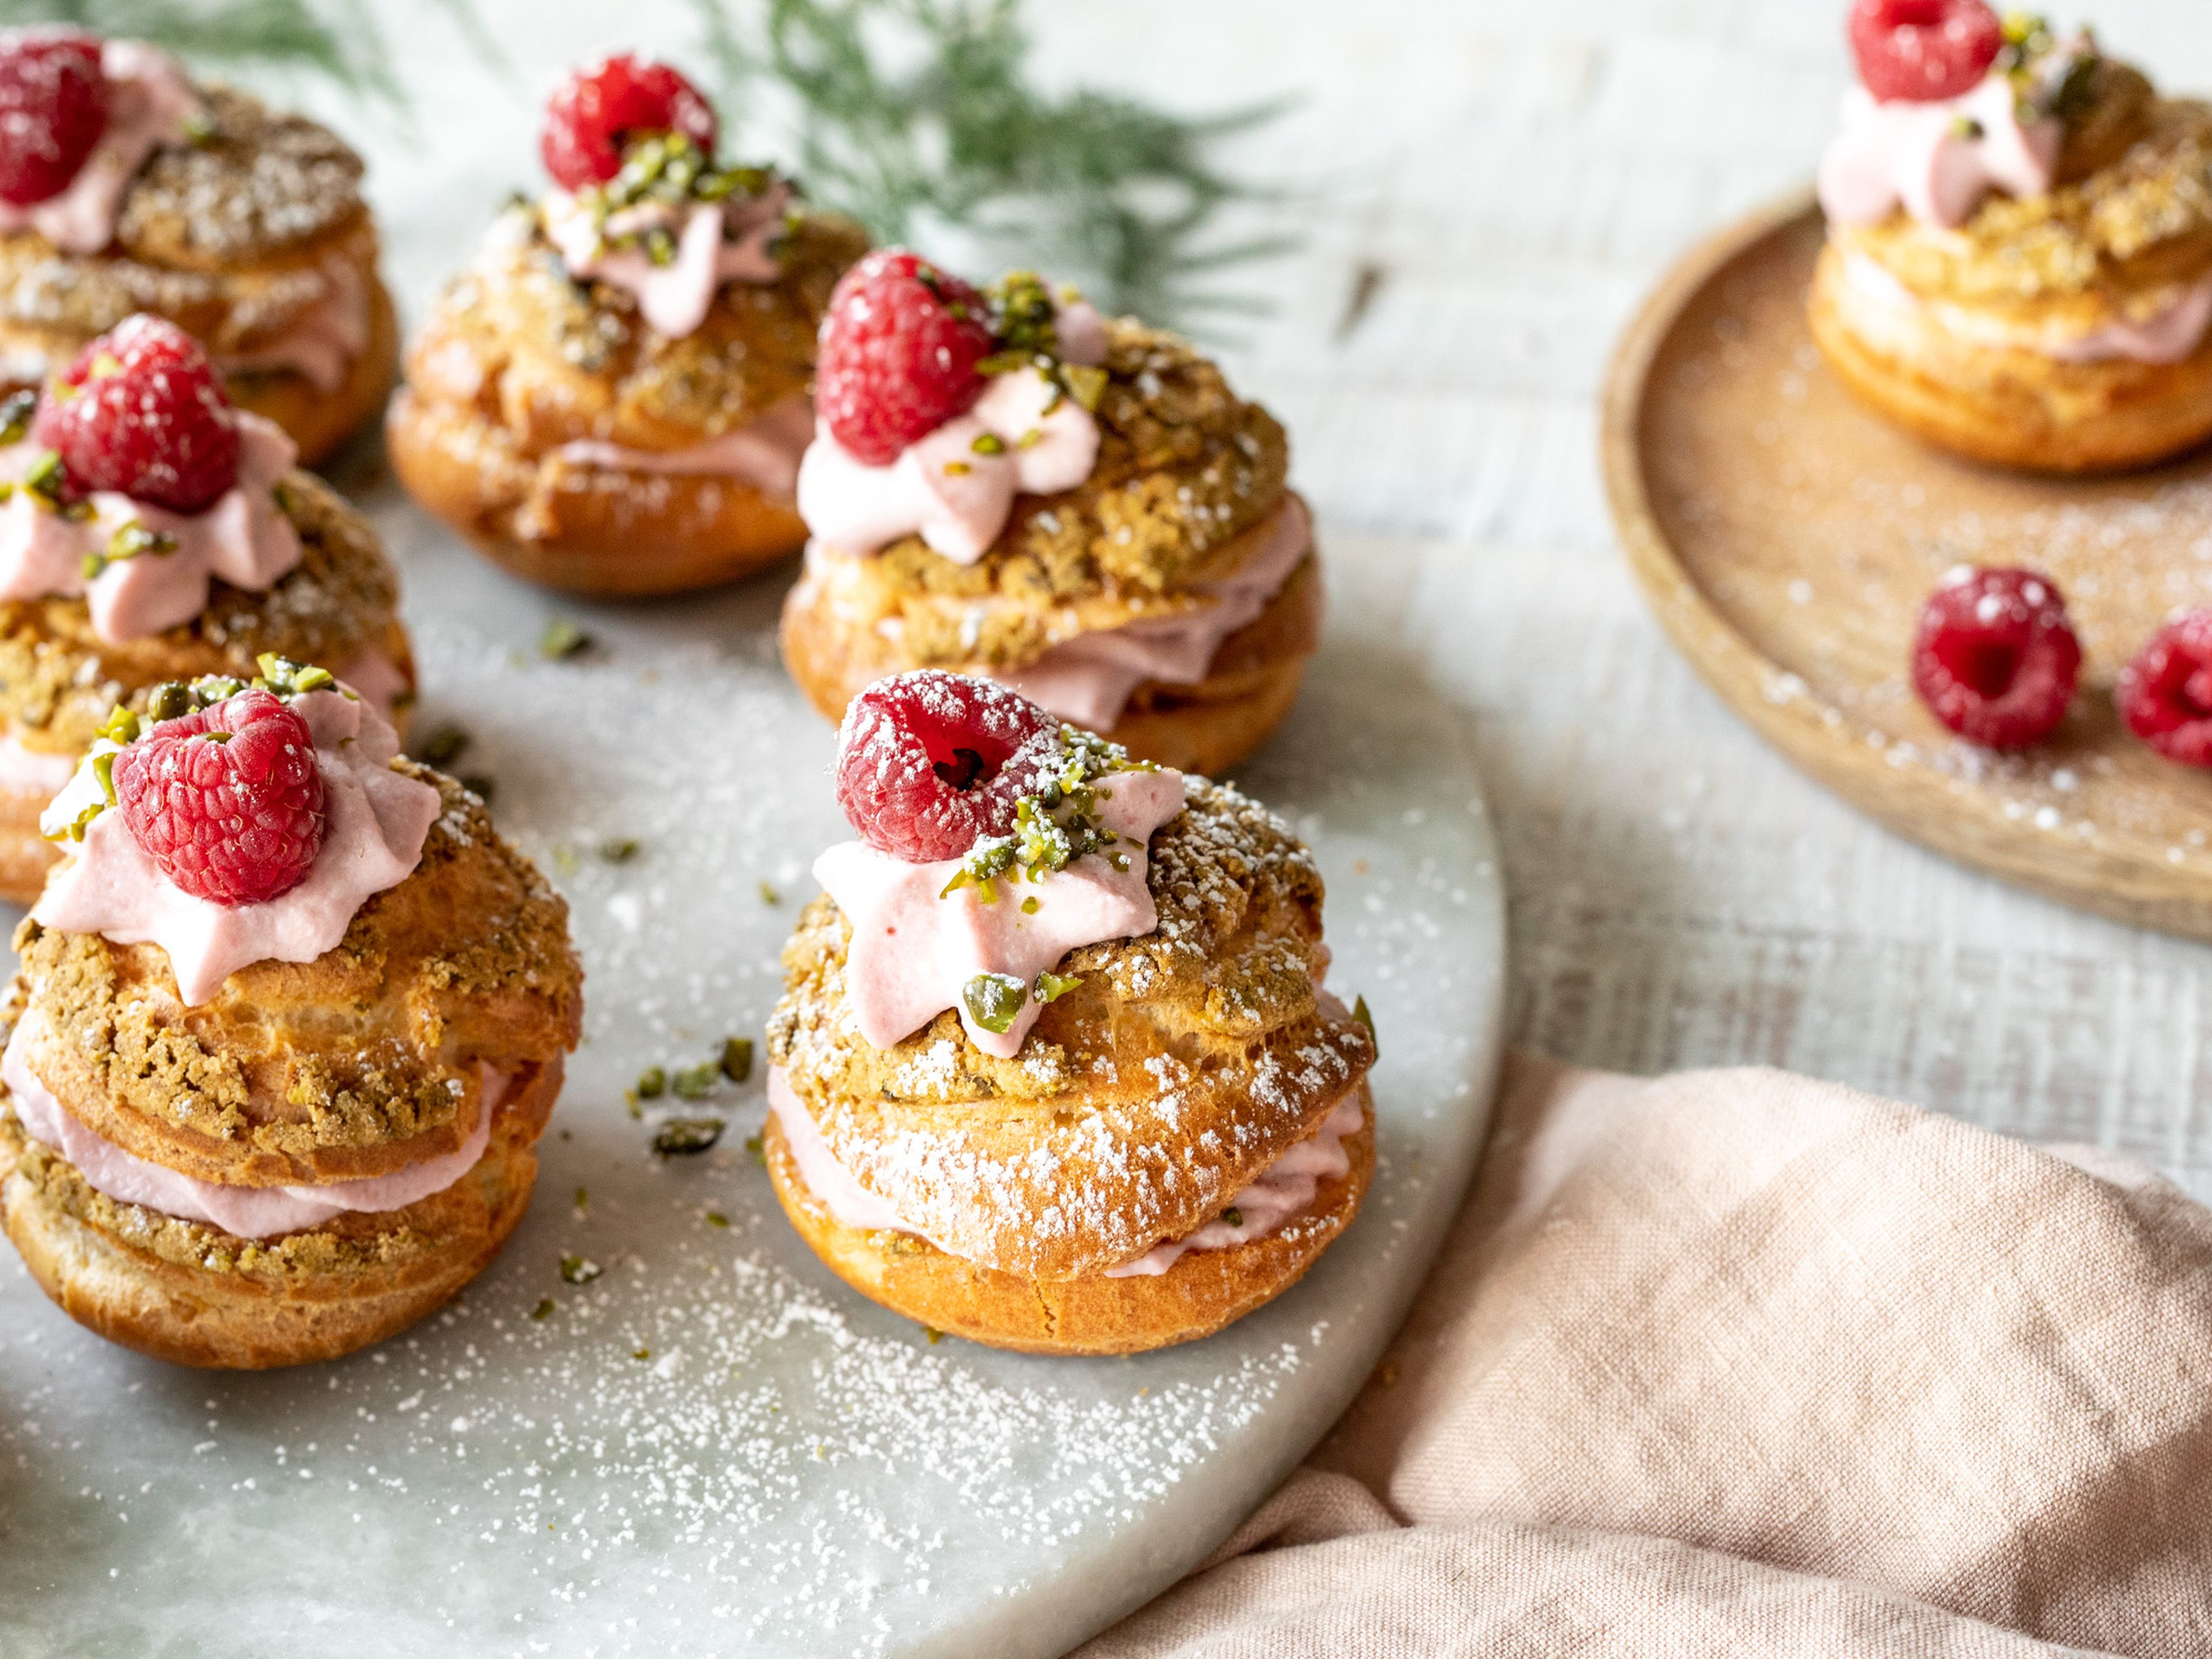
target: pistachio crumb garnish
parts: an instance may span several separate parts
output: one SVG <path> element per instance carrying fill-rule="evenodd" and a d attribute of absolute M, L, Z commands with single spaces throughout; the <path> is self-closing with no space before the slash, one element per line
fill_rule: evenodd
<path fill-rule="evenodd" d="M 553 1298 L 548 1297 L 541 1298 L 527 1316 L 533 1321 L 542 1321 L 550 1316 L 556 1310 L 556 1305 Z"/>
<path fill-rule="evenodd" d="M 1241 1228 L 1244 1223 L 1240 1209 L 1235 1206 L 1230 1206 L 1223 1211 L 1221 1218 L 1231 1228 Z"/>
<path fill-rule="evenodd" d="M 0 402 L 0 444 L 15 444 L 21 441 L 28 435 L 37 404 L 37 393 L 33 391 L 23 390 L 14 392 Z"/>
<path fill-rule="evenodd" d="M 744 1145 L 757 1164 L 765 1164 L 764 1134 L 756 1134 L 747 1138 Z"/>
<path fill-rule="evenodd" d="M 556 617 L 548 622 L 539 641 L 540 655 L 549 660 L 562 660 L 574 656 L 592 645 L 592 637 L 574 623 L 565 618 Z"/>
<path fill-rule="evenodd" d="M 749 1079 L 752 1068 L 754 1050 L 753 1040 L 749 1036 L 731 1036 L 725 1040 L 720 1061 L 722 1074 L 733 1083 L 743 1084 Z"/>
<path fill-rule="evenodd" d="M 716 1088 L 721 1074 L 720 1061 L 717 1059 L 677 1070 L 670 1079 L 670 1086 L 675 1094 L 684 1099 L 694 1100 L 705 1097 Z"/>
<path fill-rule="evenodd" d="M 589 1284 L 602 1275 L 604 1269 L 600 1265 L 578 1254 L 564 1253 L 560 1259 L 560 1274 L 564 1282 L 572 1285 L 580 1285 Z"/>
<path fill-rule="evenodd" d="M 666 1074 L 665 1069 L 658 1065 L 647 1067 L 641 1073 L 635 1085 L 635 1091 L 640 1099 L 657 1098 L 664 1093 L 666 1086 Z"/>
<path fill-rule="evenodd" d="M 696 1155 L 707 1152 L 718 1143 L 726 1125 L 722 1119 L 708 1117 L 672 1118 L 661 1124 L 653 1137 L 652 1150 L 661 1157 Z"/>
<path fill-rule="evenodd" d="M 979 1027 L 995 1035 L 1008 1032 L 1028 1000 L 1028 988 L 1020 979 L 997 972 L 986 972 L 975 975 L 963 987 L 962 998 L 967 1012 Z"/>
<path fill-rule="evenodd" d="M 720 1229 L 727 1229 L 731 1224 L 728 1217 L 720 1212 L 710 1210 L 703 1212 L 703 1218 L 709 1225 Z"/>
<path fill-rule="evenodd" d="M 935 1328 L 925 1325 L 923 1328 L 928 1345 L 934 1346 L 940 1342 L 944 1334 L 942 1331 Z"/>
<path fill-rule="evenodd" d="M 632 1360 L 640 1362 L 647 1361 L 652 1358 L 649 1347 L 641 1346 L 632 1350 L 630 1355 Z"/>
<path fill-rule="evenodd" d="M 1060 975 L 1046 969 L 1038 975 L 1033 988 L 1033 994 L 1038 1003 L 1046 1004 L 1053 1002 L 1073 989 L 1081 982 L 1079 975 Z"/>
<path fill-rule="evenodd" d="M 587 1188 L 580 1184 L 575 1189 L 574 1199 L 574 1208 L 580 1212 L 588 1208 L 589 1201 Z"/>
<path fill-rule="evenodd" d="M 641 844 L 635 838 L 617 837 L 603 840 L 598 848 L 599 855 L 604 861 L 612 864 L 624 864 L 634 859 L 640 851 Z"/>
<path fill-rule="evenodd" d="M 973 470 L 968 462 L 955 459 L 945 462 L 942 470 L 946 476 L 956 477 L 967 476 Z"/>
<path fill-rule="evenodd" d="M 779 890 L 767 880 L 762 878 L 757 884 L 757 890 L 760 900 L 765 905 L 772 908 L 781 905 L 781 896 Z"/>

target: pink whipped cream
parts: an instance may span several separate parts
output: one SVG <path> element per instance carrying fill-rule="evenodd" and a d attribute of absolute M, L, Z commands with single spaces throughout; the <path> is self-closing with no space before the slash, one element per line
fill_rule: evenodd
<path fill-rule="evenodd" d="M 476 1127 L 456 1152 L 427 1159 L 387 1176 L 321 1184 L 259 1188 L 224 1185 L 191 1177 L 133 1155 L 107 1141 L 72 1116 L 39 1079 L 32 1061 L 46 1033 L 35 1012 L 20 1023 L 0 1058 L 0 1079 L 8 1087 L 15 1113 L 30 1135 L 63 1155 L 95 1189 L 116 1201 L 137 1205 L 177 1218 L 208 1224 L 237 1237 L 264 1239 L 313 1227 L 344 1212 L 383 1212 L 403 1208 L 452 1186 L 480 1160 L 488 1144 L 495 1111 L 507 1088 L 506 1075 L 479 1062 L 480 1105 Z"/>
<path fill-rule="evenodd" d="M 2023 198 L 2039 197 L 2051 190 L 2064 138 L 2063 123 L 2047 112 L 2069 72 L 2094 47 L 2079 35 L 2045 54 L 2035 64 L 2033 85 L 2023 100 L 2008 76 L 1994 73 L 1961 97 L 1941 101 L 1878 100 L 1861 85 L 1847 88 L 1842 105 L 1842 128 L 1825 154 L 1817 176 L 1820 201 L 1831 222 L 1854 226 L 1879 223 L 1900 206 L 1921 222 L 1950 229 L 1965 223 L 1992 188 Z"/>
<path fill-rule="evenodd" d="M 279 371 L 298 372 L 320 392 L 334 392 L 343 386 L 352 367 L 368 348 L 372 327 L 368 293 L 357 267 L 348 258 L 332 258 L 313 273 L 322 286 L 321 296 L 308 305 L 290 325 L 270 339 L 249 349 L 217 355 L 217 367 L 225 374 Z"/>
<path fill-rule="evenodd" d="M 342 670 L 337 672 L 337 678 L 387 720 L 392 720 L 401 698 L 413 689 L 410 682 L 395 663 L 381 651 L 371 646 L 364 648 Z"/>
<path fill-rule="evenodd" d="M 2071 333 L 2019 325 L 1947 301 L 1923 299 L 1877 261 L 1863 254 L 1853 253 L 1844 265 L 1844 288 L 1861 331 L 1875 341 L 1891 336 L 1900 348 L 1909 344 L 1911 330 L 1925 325 L 1983 345 L 2021 349 L 2062 362 L 2085 363 L 2128 360 L 2154 365 L 2178 363 L 2195 354 L 2212 325 L 2212 277 L 2161 293 L 2135 316 L 2114 318 L 2090 330 Z"/>
<path fill-rule="evenodd" d="M 1192 612 L 1081 634 L 1060 643 L 1018 670 L 992 676 L 1074 725 L 1102 731 L 1111 730 L 1137 685 L 1147 681 L 1193 685 L 1204 678 L 1223 640 L 1258 617 L 1311 547 L 1310 523 L 1304 503 L 1288 495 L 1262 526 L 1261 541 L 1237 571 L 1194 590 L 1211 602 Z"/>
<path fill-rule="evenodd" d="M 80 254 L 97 253 L 112 241 L 123 192 L 150 155 L 159 147 L 184 142 L 188 121 L 203 112 L 202 103 L 181 66 L 169 55 L 140 40 L 111 40 L 103 44 L 101 68 L 108 94 L 108 118 L 105 130 L 73 180 L 56 196 L 27 207 L 0 202 L 0 233 L 31 228 L 64 252 Z"/>
<path fill-rule="evenodd" d="M 49 799 L 69 782 L 77 767 L 77 757 L 29 749 L 12 733 L 0 738 L 0 788 Z"/>
<path fill-rule="evenodd" d="M 772 245 L 781 234 L 790 198 L 789 186 L 780 181 L 760 196 L 684 204 L 648 202 L 618 210 L 597 224 L 591 208 L 568 191 L 552 191 L 543 204 L 546 232 L 573 277 L 603 282 L 633 294 L 649 327 L 665 338 L 687 337 L 702 324 L 724 282 L 772 283 L 781 274 Z M 667 264 L 656 264 L 641 247 L 612 247 L 607 240 L 654 229 L 667 231 L 676 240 L 676 255 Z"/>
<path fill-rule="evenodd" d="M 962 989 L 979 974 L 1000 973 L 1029 983 L 1081 945 L 1146 934 L 1158 923 L 1146 879 L 1149 836 L 1184 807 L 1183 775 L 1165 769 L 1111 774 L 1094 785 L 1100 821 L 1119 838 L 1111 851 L 1126 854 L 1127 868 L 1117 870 L 1104 854 L 1090 854 L 1039 881 L 999 879 L 991 904 L 971 885 L 945 893 L 962 860 L 915 865 L 857 841 L 834 846 L 817 859 L 813 872 L 852 926 L 846 972 L 848 1003 L 864 1040 L 879 1049 L 889 1048 L 947 1008 L 957 1009 L 969 1040 L 985 1054 L 1012 1059 L 1042 1010 L 1032 994 L 1006 1032 L 994 1034 L 976 1024 L 963 1002 Z"/>
<path fill-rule="evenodd" d="M 399 749 L 394 728 L 362 700 L 339 690 L 317 690 L 295 698 L 290 704 L 309 727 L 327 796 L 325 842 L 305 881 L 266 902 L 225 907 L 187 894 L 165 877 L 131 833 L 120 810 L 102 811 L 91 822 L 81 843 L 63 843 L 71 856 L 54 872 L 32 914 L 40 923 L 67 933 L 97 933 L 118 944 L 154 943 L 167 953 L 182 1000 L 189 1006 L 209 1000 L 232 971 L 260 961 L 312 962 L 338 944 L 364 900 L 404 880 L 417 865 L 428 831 L 442 810 L 436 788 L 389 769 Z M 92 761 L 118 746 L 101 738 L 47 810 L 40 826 L 51 838 L 64 834 L 84 809 L 106 799 Z"/>
<path fill-rule="evenodd" d="M 238 483 L 207 509 L 196 514 L 183 514 L 114 492 L 96 492 L 89 497 L 91 516 L 78 521 L 65 518 L 21 488 L 0 506 L 0 599 L 85 597 L 96 636 L 113 644 L 145 637 L 191 619 L 205 608 L 210 580 L 217 577 L 242 590 L 265 591 L 298 564 L 301 551 L 297 532 L 276 503 L 274 487 L 296 459 L 296 447 L 278 426 L 258 416 L 238 411 L 240 453 Z M 131 523 L 176 538 L 175 550 L 115 561 L 90 580 L 83 574 L 86 556 L 106 551 L 116 532 Z M 42 452 L 33 442 L 0 447 L 0 477 L 20 481 Z"/>
<path fill-rule="evenodd" d="M 672 451 L 646 451 L 594 440 L 574 440 L 550 452 L 554 458 L 574 465 L 675 476 L 733 478 L 750 485 L 769 497 L 787 501 L 794 496 L 800 459 L 814 428 L 811 399 L 802 395 L 783 400 L 741 428 L 705 441 Z"/>
<path fill-rule="evenodd" d="M 1356 1089 L 1335 1103 L 1316 1135 L 1295 1145 L 1231 1199 L 1219 1215 L 1181 1240 L 1164 1241 L 1135 1260 L 1103 1271 L 1107 1278 L 1154 1276 L 1165 1273 L 1186 1253 L 1224 1250 L 1271 1235 L 1311 1207 L 1322 1180 L 1343 1177 L 1352 1167 L 1343 1142 L 1362 1127 L 1365 1113 Z M 770 1067 L 766 1083 L 769 1104 L 807 1188 L 842 1225 L 866 1231 L 897 1231 L 927 1238 L 926 1231 L 907 1222 L 890 1202 L 865 1187 L 836 1158 L 780 1067 Z M 943 1242 L 932 1237 L 929 1242 L 955 1255 Z M 1224 1218 L 1229 1210 L 1238 1215 L 1234 1224 Z"/>
<path fill-rule="evenodd" d="M 1180 1240 L 1164 1241 L 1137 1260 L 1105 1270 L 1106 1278 L 1154 1276 L 1166 1273 L 1185 1253 L 1227 1249 L 1273 1234 L 1291 1219 L 1310 1210 L 1322 1180 L 1340 1178 L 1349 1172 L 1352 1162 L 1343 1143 L 1364 1123 L 1364 1110 L 1357 1090 L 1339 1099 L 1315 1135 L 1293 1146 L 1249 1183 L 1233 1195 L 1221 1214 Z"/>
<path fill-rule="evenodd" d="M 890 464 L 872 466 L 851 453 L 819 422 L 799 468 L 796 494 L 799 512 L 815 538 L 830 549 L 853 554 L 868 554 L 906 535 L 919 533 L 933 550 L 957 563 L 973 564 L 1003 532 L 1017 493 L 1047 494 L 1075 488 L 1091 475 L 1100 442 L 1097 420 L 1037 368 L 1025 368 L 992 377 L 992 383 L 974 407 L 911 444 Z M 1097 367 L 1106 357 L 1104 319 L 1085 301 L 1060 304 L 1057 321 L 1062 359 L 1079 367 Z"/>

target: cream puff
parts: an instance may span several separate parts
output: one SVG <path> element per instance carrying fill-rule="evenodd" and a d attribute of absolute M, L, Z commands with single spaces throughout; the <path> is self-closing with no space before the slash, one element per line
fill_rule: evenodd
<path fill-rule="evenodd" d="M 488 1264 L 524 1212 L 535 1176 L 534 1151 L 580 1028 L 580 972 L 561 899 L 492 827 L 481 801 L 449 780 L 399 758 L 391 725 L 327 672 L 272 659 L 251 687 L 214 678 L 159 687 L 145 715 L 118 708 L 46 818 L 70 851 L 15 938 L 21 966 L 0 1008 L 0 1219 L 39 1284 L 70 1316 L 114 1341 L 179 1364 L 252 1370 L 332 1358 L 390 1335 L 439 1306 Z"/>
<path fill-rule="evenodd" d="M 533 581 L 589 594 L 636 595 L 679 592 L 745 576 L 798 550 L 805 533 L 793 502 L 798 462 L 813 425 L 808 393 L 816 331 L 833 284 L 866 245 L 850 221 L 801 210 L 793 185 L 765 169 L 718 165 L 716 116 L 702 94 L 674 70 L 621 55 L 571 76 L 549 105 L 540 150 L 555 186 L 538 200 L 516 203 L 495 223 L 473 262 L 438 300 L 408 352 L 405 388 L 391 409 L 386 434 L 395 470 L 414 496 L 500 564 Z"/>
<path fill-rule="evenodd" d="M 21 392 L 0 405 L 0 898 L 27 904 L 58 854 L 38 827 L 45 805 L 72 775 L 112 703 L 140 709 L 153 686 L 209 675 L 249 678 L 264 654 L 336 664 L 343 679 L 387 717 L 403 720 L 415 687 L 410 644 L 398 616 L 398 579 L 368 523 L 315 477 L 296 469 L 295 444 L 275 422 L 230 406 L 202 348 L 173 323 L 138 315 L 90 343 L 36 393 Z"/>
<path fill-rule="evenodd" d="M 1927 441 L 1979 460 L 2043 471 L 2079 472 L 2148 465 L 2212 437 L 2212 106 L 2159 96 L 2142 73 L 2104 56 L 2088 30 L 2062 34 L 2040 18 L 2015 14 L 2002 22 L 1981 0 L 1857 0 L 1850 25 L 1863 82 L 1845 94 L 1842 129 L 1822 160 L 1818 190 L 1829 227 L 1808 301 L 1813 335 L 1832 369 L 1867 404 Z"/>
<path fill-rule="evenodd" d="M 786 1214 L 824 1262 L 864 1295 L 930 1327 L 993 1346 L 1042 1353 L 1127 1353 L 1205 1336 L 1287 1290 L 1353 1218 L 1373 1172 L 1372 1031 L 1323 990 L 1322 884 L 1311 856 L 1278 818 L 1232 789 L 1146 764 L 990 682 L 927 670 L 880 681 L 853 702 L 840 734 L 837 794 L 860 839 L 830 848 L 813 866 L 825 892 L 805 909 L 785 951 L 786 990 L 769 1024 L 768 1168 Z"/>
<path fill-rule="evenodd" d="M 312 465 L 380 410 L 394 378 L 398 339 L 392 306 L 378 275 L 378 235 L 360 189 L 362 161 L 325 128 L 223 86 L 197 84 L 170 56 L 147 44 L 53 28 L 0 33 L 0 386 L 34 386 L 131 313 L 161 314 L 205 342 L 235 405 L 278 425 Z"/>
<path fill-rule="evenodd" d="M 799 471 L 799 507 L 811 533 L 805 571 L 783 611 L 781 641 L 787 668 L 819 710 L 834 721 L 874 678 L 924 666 L 994 679 L 1152 763 L 1211 775 L 1233 765 L 1272 732 L 1290 708 L 1318 641 L 1324 600 L 1307 508 L 1287 488 L 1287 439 L 1272 415 L 1233 393 L 1218 368 L 1183 340 L 1130 319 L 1108 319 L 1079 298 L 1018 273 L 982 294 L 906 251 L 870 254 L 840 284 L 822 331 L 816 434 Z"/>

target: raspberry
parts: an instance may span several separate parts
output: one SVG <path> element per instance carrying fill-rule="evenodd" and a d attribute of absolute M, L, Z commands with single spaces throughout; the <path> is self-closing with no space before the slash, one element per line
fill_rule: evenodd
<path fill-rule="evenodd" d="M 2038 573 L 2022 569 L 1978 568 L 1958 571 L 1931 595 L 1923 609 L 1912 659 L 1914 688 L 1942 724 L 1974 742 L 1998 749 L 2023 748 L 2041 741 L 2058 726 L 2075 690 L 2081 653 L 2057 588 Z"/>
<path fill-rule="evenodd" d="M 1059 753 L 1058 721 L 1040 706 L 993 682 L 932 670 L 904 673 L 877 681 L 853 701 L 842 721 L 836 769 L 838 804 L 854 829 L 869 845 L 910 862 L 925 863 L 963 857 L 981 837 L 1009 834 L 1014 827 L 1018 799 L 1034 788 Z"/>
<path fill-rule="evenodd" d="M 308 875 L 325 834 L 325 792 L 307 725 L 297 713 L 265 690 L 248 690 L 205 708 L 156 725 L 148 735 L 115 755 L 112 773 L 117 799 L 132 837 L 178 888 L 224 907 L 265 902 L 294 888 Z"/>
<path fill-rule="evenodd" d="M 549 100 L 541 139 L 541 159 L 550 175 L 566 190 L 577 191 L 611 179 L 622 167 L 624 149 L 633 137 L 672 131 L 690 138 L 704 155 L 712 157 L 718 137 L 718 120 L 706 96 L 675 69 L 622 53 L 572 75 Z"/>
<path fill-rule="evenodd" d="M 76 175 L 106 127 L 108 118 L 108 88 L 101 70 L 102 46 L 97 38 L 74 30 L 54 28 L 0 32 L 0 198 L 18 206 L 30 206 L 59 194 Z"/>
<path fill-rule="evenodd" d="M 973 405 L 986 386 L 976 364 L 995 349 L 986 301 L 976 290 L 904 249 L 872 252 L 843 276 L 835 289 L 821 331 L 816 375 L 817 407 L 837 442 L 866 464 L 886 465 L 910 444 Z"/>
<path fill-rule="evenodd" d="M 2191 767 L 2212 768 L 2212 610 L 2191 611 L 2163 625 L 2119 675 L 2116 696 L 2121 718 L 2130 731 L 2165 758 Z"/>
<path fill-rule="evenodd" d="M 1962 96 L 1981 82 L 2002 46 L 2002 26 L 1985 0 L 1853 0 L 1847 31 L 1863 85 L 1878 100 L 1936 101 Z"/>
<path fill-rule="evenodd" d="M 75 491 L 112 490 L 185 514 L 204 511 L 234 485 L 238 471 L 240 441 L 234 412 L 198 342 L 167 319 L 140 313 L 90 343 L 41 394 L 33 423 L 35 441 L 59 453 L 70 486 Z"/>

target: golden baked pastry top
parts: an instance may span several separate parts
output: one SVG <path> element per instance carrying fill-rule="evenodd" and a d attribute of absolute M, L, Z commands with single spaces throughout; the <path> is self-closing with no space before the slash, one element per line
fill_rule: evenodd
<path fill-rule="evenodd" d="M 522 453 L 533 458 L 567 441 L 591 438 L 642 449 L 681 448 L 736 429 L 809 386 L 817 331 L 836 281 L 866 249 L 866 234 L 849 220 L 819 213 L 797 216 L 781 244 L 781 276 L 774 283 L 724 283 L 700 329 L 679 340 L 665 339 L 645 325 L 630 295 L 607 284 L 575 283 L 541 229 L 534 206 L 519 203 L 496 223 L 477 255 L 437 298 L 406 358 L 410 392 L 430 401 L 468 404 L 511 432 Z"/>
<path fill-rule="evenodd" d="M 410 877 L 363 903 L 340 944 L 312 963 L 258 963 L 234 973 L 208 1003 L 183 1006 L 164 951 L 22 923 L 16 934 L 23 1006 L 42 1020 L 40 1078 L 79 1121 L 124 1150 L 200 1178 L 250 1186 L 319 1182 L 375 1175 L 459 1147 L 476 1122 L 479 1060 L 501 1067 L 544 1061 L 575 1045 L 580 1031 L 581 967 L 568 936 L 566 904 L 532 866 L 497 835 L 482 803 L 451 780 L 402 760 L 393 765 L 439 787 L 444 807 Z"/>
<path fill-rule="evenodd" d="M 315 475 L 295 470 L 281 481 L 282 505 L 301 535 L 301 562 L 265 593 L 238 589 L 218 580 L 211 584 L 209 604 L 197 619 L 158 635 L 114 645 L 96 638 L 82 598 L 0 602 L 0 728 L 35 749 L 75 754 L 87 747 L 117 702 L 140 706 L 144 690 L 166 680 L 224 674 L 251 680 L 258 654 L 268 652 L 341 672 L 367 647 L 389 649 L 398 617 L 397 578 L 367 520 Z"/>
<path fill-rule="evenodd" d="M 64 254 L 28 228 L 0 236 L 0 331 L 60 349 L 105 331 L 137 310 L 170 316 L 222 352 L 262 343 L 285 329 L 325 292 L 314 264 L 337 256 L 372 274 L 376 240 L 359 187 L 364 164 L 335 134 L 303 117 L 270 110 L 243 93 L 213 86 L 202 89 L 212 129 L 204 143 L 157 149 L 124 192 L 113 244 L 96 255 Z"/>
<path fill-rule="evenodd" d="M 1273 814 L 1231 788 L 1191 778 L 1187 810 L 1152 836 L 1148 882 L 1160 919 L 1152 933 L 1072 951 L 1058 969 L 1081 982 L 1046 1008 L 1015 1058 L 1000 1060 L 975 1048 L 951 1011 L 886 1051 L 861 1040 L 847 1009 L 843 978 L 849 924 L 826 896 L 809 905 L 785 951 L 786 992 L 769 1023 L 768 1049 L 842 1164 L 923 1231 L 973 1261 L 1032 1277 L 1066 1279 L 1131 1260 L 1161 1239 L 1188 1233 L 1317 1123 L 1374 1061 L 1365 1029 L 1318 1001 L 1315 969 L 1322 936 L 1322 882 L 1310 853 Z"/>
<path fill-rule="evenodd" d="M 1978 304 L 2063 300 L 2069 296 L 2125 295 L 2200 279 L 2212 270 L 2212 106 L 2194 100 L 2158 99 L 2139 71 L 2105 59 L 2090 79 L 2090 96 L 2070 116 L 2057 186 L 2042 197 L 2021 200 L 1996 191 L 1955 232 L 1923 224 L 1900 211 L 1877 226 L 1832 228 L 1840 243 L 1872 257 L 1923 297 Z"/>

